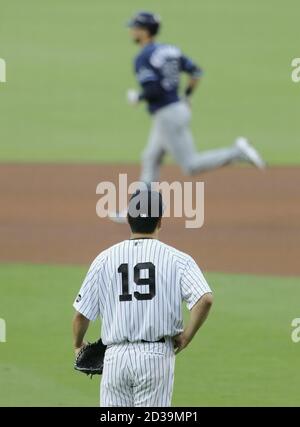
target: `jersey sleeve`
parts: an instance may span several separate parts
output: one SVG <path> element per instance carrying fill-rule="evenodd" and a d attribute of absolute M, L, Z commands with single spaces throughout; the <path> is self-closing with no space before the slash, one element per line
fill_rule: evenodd
<path fill-rule="evenodd" d="M 159 81 L 159 77 L 156 71 L 149 63 L 149 61 L 142 58 L 137 58 L 135 64 L 135 71 L 137 79 L 141 86 L 150 82 L 157 82 Z"/>
<path fill-rule="evenodd" d="M 190 310 L 204 294 L 212 292 L 203 274 L 198 266 L 195 261 L 191 258 L 188 262 L 184 271 L 181 278 L 181 289 L 182 299 L 186 302 L 188 310 Z"/>
<path fill-rule="evenodd" d="M 79 292 L 72 306 L 80 313 L 88 319 L 92 321 L 96 320 L 101 314 L 100 306 L 101 304 L 99 288 L 101 285 L 101 273 L 102 263 L 96 259 L 92 264 L 83 282 Z"/>
<path fill-rule="evenodd" d="M 185 72 L 196 78 L 201 77 L 203 73 L 203 70 L 192 61 L 191 59 L 184 55 L 181 55 L 180 60 L 180 65 L 181 71 Z"/>

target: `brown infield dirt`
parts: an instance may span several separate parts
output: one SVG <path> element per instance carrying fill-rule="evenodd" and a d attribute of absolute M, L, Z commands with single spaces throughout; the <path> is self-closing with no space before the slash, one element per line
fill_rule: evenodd
<path fill-rule="evenodd" d="M 205 182 L 205 222 L 203 228 L 187 230 L 184 226 L 185 219 L 165 218 L 160 236 L 161 240 L 191 254 L 205 271 L 282 275 L 300 275 L 299 249 L 300 237 L 300 167 L 275 167 L 262 172 L 250 167 L 230 167 L 191 178 L 183 176 L 176 166 L 164 166 L 162 172 L 162 180 L 175 181 L 191 180 Z M 1 207 L 0 212 L 1 235 L 0 262 L 17 262 L 55 264 L 88 264 L 102 249 L 129 237 L 128 226 L 112 223 L 108 218 L 102 219 L 96 216 L 96 204 L 100 196 L 96 194 L 96 185 L 102 181 L 112 181 L 118 183 L 118 173 L 128 173 L 129 182 L 138 179 L 139 167 L 132 165 L 24 165 L 2 164 L 0 168 Z"/>

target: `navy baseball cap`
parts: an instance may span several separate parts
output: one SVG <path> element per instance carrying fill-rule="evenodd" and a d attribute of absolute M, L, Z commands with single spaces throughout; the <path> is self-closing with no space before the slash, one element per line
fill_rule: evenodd
<path fill-rule="evenodd" d="M 149 31 L 151 35 L 154 35 L 158 33 L 161 24 L 161 20 L 159 16 L 150 12 L 139 12 L 129 21 L 128 26 L 132 28 L 133 27 L 145 28 Z"/>
<path fill-rule="evenodd" d="M 162 217 L 163 213 L 163 202 L 161 193 L 157 191 L 151 189 L 143 190 L 138 189 L 131 197 L 129 201 L 128 210 L 128 215 L 133 218 L 158 218 Z"/>

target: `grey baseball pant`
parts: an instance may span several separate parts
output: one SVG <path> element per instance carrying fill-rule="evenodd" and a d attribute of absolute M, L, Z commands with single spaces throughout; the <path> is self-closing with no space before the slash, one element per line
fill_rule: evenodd
<path fill-rule="evenodd" d="M 241 160 L 241 154 L 238 148 L 234 146 L 202 152 L 197 152 L 194 143 L 193 137 L 190 128 L 190 124 L 191 114 L 190 109 L 185 102 L 181 101 L 169 105 L 161 109 L 153 115 L 153 122 L 149 138 L 148 143 L 142 157 L 142 168 L 140 181 L 148 183 L 158 181 L 159 177 L 160 168 L 164 155 L 169 152 L 182 169 L 185 174 L 197 174 L 212 169 L 217 168 L 230 163 Z"/>

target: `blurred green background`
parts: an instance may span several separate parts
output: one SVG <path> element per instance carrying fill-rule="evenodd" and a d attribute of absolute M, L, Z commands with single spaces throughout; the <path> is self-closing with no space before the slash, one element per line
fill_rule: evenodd
<path fill-rule="evenodd" d="M 198 147 L 204 149 L 230 144 L 237 135 L 248 135 L 271 164 L 298 164 L 300 160 L 299 139 L 299 107 L 300 85 L 291 81 L 291 60 L 299 55 L 299 21 L 300 5 L 298 0 L 279 1 L 214 0 L 175 2 L 171 0 L 151 0 L 144 2 L 133 0 L 83 0 L 50 0 L 7 1 L 1 5 L 0 26 L 1 56 L 7 61 L 7 84 L 0 84 L 0 106 L 1 146 L 0 161 L 111 162 L 137 162 L 146 139 L 150 121 L 143 108 L 131 109 L 125 102 L 126 89 L 135 85 L 131 62 L 138 49 L 129 40 L 125 23 L 136 10 L 149 9 L 160 13 L 164 21 L 160 40 L 177 44 L 205 69 L 205 75 L 200 88 L 193 101 L 194 120 L 193 127 Z"/>

